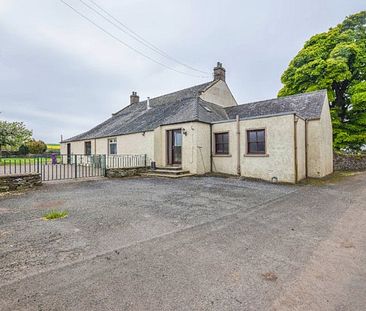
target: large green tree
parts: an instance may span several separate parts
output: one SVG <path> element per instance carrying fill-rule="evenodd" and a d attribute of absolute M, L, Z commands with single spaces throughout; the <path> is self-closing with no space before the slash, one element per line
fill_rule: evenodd
<path fill-rule="evenodd" d="M 326 32 L 315 35 L 306 42 L 303 48 L 290 63 L 288 68 L 283 74 L 281 79 L 283 86 L 278 95 L 283 96 L 323 89 L 328 89 L 334 134 L 334 148 L 358 151 L 366 145 L 366 10 L 348 17 L 340 24 Z"/>
<path fill-rule="evenodd" d="M 16 150 L 23 144 L 31 140 L 32 135 L 32 131 L 27 129 L 23 122 L 15 122 L 1 121 L 0 119 L 0 154 L 4 147 L 11 149 Z"/>

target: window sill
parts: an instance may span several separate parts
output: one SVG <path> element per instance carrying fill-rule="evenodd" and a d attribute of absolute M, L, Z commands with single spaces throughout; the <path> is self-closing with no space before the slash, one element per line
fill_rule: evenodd
<path fill-rule="evenodd" d="M 245 154 L 242 156 L 247 157 L 269 157 L 269 154 Z"/>
<path fill-rule="evenodd" d="M 213 154 L 213 157 L 232 157 L 232 155 L 230 154 Z"/>

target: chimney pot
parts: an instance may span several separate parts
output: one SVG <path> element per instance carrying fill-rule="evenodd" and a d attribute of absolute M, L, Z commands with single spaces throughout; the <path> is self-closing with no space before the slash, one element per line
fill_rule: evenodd
<path fill-rule="evenodd" d="M 225 73 L 226 71 L 224 67 L 223 67 L 221 62 L 217 62 L 217 66 L 214 69 L 214 81 L 219 80 L 225 81 Z"/>
<path fill-rule="evenodd" d="M 137 92 L 133 91 L 131 95 L 130 96 L 130 104 L 134 104 L 139 103 L 139 95 L 138 97 Z"/>

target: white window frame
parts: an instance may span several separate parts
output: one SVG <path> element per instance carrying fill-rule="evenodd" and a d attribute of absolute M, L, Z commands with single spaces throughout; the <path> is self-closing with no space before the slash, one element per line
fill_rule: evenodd
<path fill-rule="evenodd" d="M 108 140 L 108 155 L 116 155 L 118 153 L 117 148 L 117 138 L 111 138 L 109 139 Z M 114 145 L 115 143 L 115 153 L 111 153 L 111 145 Z"/>

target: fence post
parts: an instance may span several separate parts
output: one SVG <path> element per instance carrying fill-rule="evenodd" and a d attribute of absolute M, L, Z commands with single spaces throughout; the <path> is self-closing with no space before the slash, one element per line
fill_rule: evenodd
<path fill-rule="evenodd" d="M 102 174 L 105 178 L 106 176 L 106 155 L 104 154 L 105 155 L 101 155 L 101 160 Z"/>
<path fill-rule="evenodd" d="M 75 178 L 77 178 L 77 155 L 74 155 L 75 171 L 74 170 L 75 174 Z"/>
<path fill-rule="evenodd" d="M 145 171 L 147 168 L 147 154 L 145 154 L 144 157 L 144 161 Z"/>

